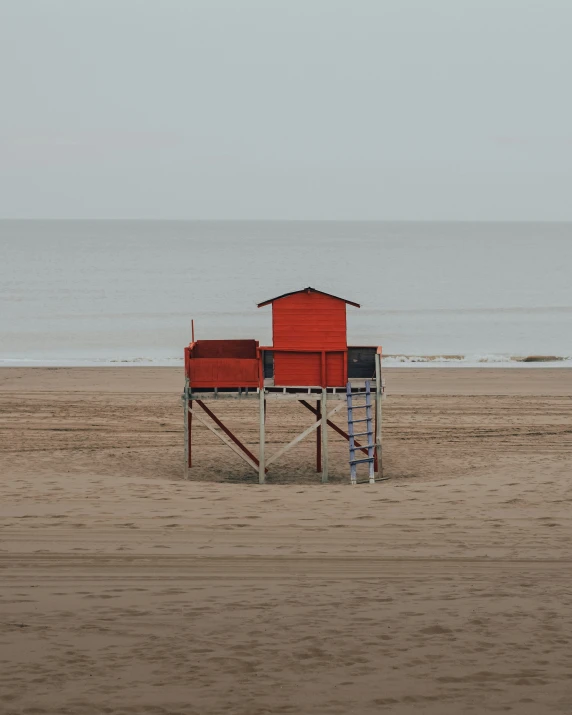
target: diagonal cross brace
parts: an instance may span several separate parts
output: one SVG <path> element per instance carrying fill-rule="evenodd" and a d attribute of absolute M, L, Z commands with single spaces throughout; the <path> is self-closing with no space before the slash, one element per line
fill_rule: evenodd
<path fill-rule="evenodd" d="M 312 432 L 322 425 L 322 418 L 313 424 L 289 443 L 281 448 L 268 459 L 266 461 L 266 466 L 268 466 L 296 444 L 301 441 Z M 344 406 L 344 402 L 335 407 L 326 417 L 330 418 Z M 330 424 L 329 418 L 326 423 Z"/>
<path fill-rule="evenodd" d="M 197 400 L 200 405 L 214 420 L 223 430 L 223 434 L 215 429 L 212 425 L 199 414 L 197 409 L 188 407 L 189 412 L 194 415 L 197 419 L 231 449 L 242 458 L 258 473 L 258 459 L 233 435 L 204 404 Z"/>
<path fill-rule="evenodd" d="M 336 432 L 349 441 L 349 434 L 344 431 L 337 425 L 329 420 L 328 419 L 327 425 L 334 429 Z M 299 400 L 299 402 L 317 416 L 319 416 L 320 412 L 306 401 L 304 400 Z M 361 444 L 357 440 L 353 440 L 356 448 L 360 449 L 363 453 L 368 454 L 367 448 L 361 446 Z"/>
<path fill-rule="evenodd" d="M 200 406 L 233 442 L 258 466 L 259 460 L 224 424 L 204 403 L 202 400 L 195 400 Z"/>

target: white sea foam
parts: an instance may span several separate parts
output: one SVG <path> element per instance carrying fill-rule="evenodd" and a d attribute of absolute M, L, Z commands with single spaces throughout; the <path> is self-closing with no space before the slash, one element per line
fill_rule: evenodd
<path fill-rule="evenodd" d="M 383 357 L 383 366 L 388 367 L 457 367 L 461 368 L 465 367 L 509 367 L 513 368 L 548 367 L 568 368 L 572 367 L 572 357 L 548 356 L 515 356 L 488 354 L 490 355 L 458 355 L 454 356 L 442 355 L 421 356 L 417 355 L 391 355 Z"/>
<path fill-rule="evenodd" d="M 519 357 L 503 355 L 469 355 L 465 356 L 435 355 L 426 356 L 416 355 L 389 355 L 383 357 L 383 367 L 420 368 L 453 367 L 457 368 L 482 367 L 540 368 L 545 367 L 572 368 L 572 357 L 542 356 Z M 5 367 L 131 367 L 137 366 L 150 367 L 182 367 L 184 362 L 183 357 L 157 358 L 141 357 L 119 358 L 33 359 L 25 358 L 0 358 L 0 366 Z"/>

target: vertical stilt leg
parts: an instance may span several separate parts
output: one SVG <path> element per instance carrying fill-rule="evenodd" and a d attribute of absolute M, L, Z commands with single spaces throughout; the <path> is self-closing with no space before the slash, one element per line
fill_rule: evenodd
<path fill-rule="evenodd" d="M 187 409 L 188 427 L 188 468 L 192 468 L 192 424 L 193 414 Z M 192 410 L 193 403 L 192 400 L 189 400 L 189 405 Z"/>
<path fill-rule="evenodd" d="M 377 443 L 378 424 L 377 401 L 377 392 L 376 394 L 376 403 L 374 419 L 374 429 L 375 439 Z M 378 474 L 378 451 L 376 447 L 374 455 L 374 470 L 375 474 Z"/>
<path fill-rule="evenodd" d="M 376 453 L 376 467 L 379 480 L 383 477 L 382 444 L 382 386 L 381 363 L 381 356 L 378 352 L 375 356 L 376 386 L 375 417 L 375 431 Z"/>
<path fill-rule="evenodd" d="M 378 439 L 377 440 L 378 433 L 378 421 L 377 398 L 377 385 L 376 388 L 375 406 L 374 421 L 374 440 L 377 445 Z M 374 451 L 374 460 L 373 465 L 375 474 L 378 474 L 378 452 L 377 447 Z"/>
<path fill-rule="evenodd" d="M 322 471 L 322 465 L 321 442 L 322 438 L 321 433 L 321 427 L 316 428 L 316 472 L 319 473 Z M 322 418 L 321 411 L 321 401 L 317 399 L 316 406 L 317 412 L 316 417 L 317 422 Z"/>
<path fill-rule="evenodd" d="M 184 478 L 189 479 L 189 473 L 188 473 L 190 458 L 190 445 L 189 414 L 189 401 L 188 397 L 189 391 L 189 380 L 186 378 L 183 397 L 184 419 Z"/>
<path fill-rule="evenodd" d="M 264 485 L 265 481 L 265 395 L 264 388 L 259 388 L 259 394 L 260 398 L 259 403 L 259 483 Z"/>
<path fill-rule="evenodd" d="M 322 462 L 322 483 L 328 483 L 328 456 L 327 411 L 327 391 L 324 387 L 322 390 L 321 409 L 321 413 L 322 423 L 321 428 Z"/>

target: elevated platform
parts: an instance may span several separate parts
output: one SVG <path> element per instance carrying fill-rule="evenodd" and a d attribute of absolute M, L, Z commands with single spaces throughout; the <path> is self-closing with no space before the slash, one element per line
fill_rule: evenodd
<path fill-rule="evenodd" d="M 331 387 L 323 388 L 319 386 L 291 386 L 285 387 L 275 386 L 273 378 L 264 378 L 264 385 L 265 399 L 298 400 L 311 398 L 316 399 L 321 399 L 325 389 L 328 401 L 345 401 L 347 396 L 345 387 Z M 194 388 L 187 385 L 187 399 L 194 400 L 217 400 L 232 399 L 237 400 L 260 399 L 260 388 L 225 387 L 221 388 Z M 365 391 L 365 379 L 355 378 L 349 380 L 353 394 L 359 394 Z M 377 387 L 375 379 L 370 379 L 371 390 L 375 393 Z M 383 379 L 382 381 L 382 394 L 383 392 Z"/>
<path fill-rule="evenodd" d="M 345 397 L 347 381 L 352 384 L 352 391 L 358 392 L 365 389 L 365 381 L 369 380 L 375 391 L 376 365 L 376 355 L 381 356 L 381 348 L 373 346 L 351 346 L 342 351 L 320 350 L 316 348 L 284 349 L 278 350 L 271 346 L 260 346 L 255 340 L 230 340 L 210 341 L 193 341 L 185 351 L 185 365 L 186 385 L 190 399 L 247 399 L 259 394 L 262 389 L 269 398 L 295 399 L 296 395 L 321 395 L 324 388 L 331 399 L 337 399 L 339 394 Z M 300 361 L 300 371 L 276 370 L 276 360 L 281 355 L 291 361 Z"/>
<path fill-rule="evenodd" d="M 381 422 L 381 402 L 383 398 L 383 382 L 381 370 L 382 347 L 368 346 L 347 346 L 345 335 L 345 304 L 335 327 L 339 338 L 331 341 L 327 310 L 323 317 L 322 333 L 317 332 L 315 314 L 300 334 L 289 331 L 280 336 L 300 340 L 301 345 L 261 346 L 256 340 L 217 340 L 193 341 L 185 350 L 185 385 L 182 397 L 185 416 L 185 472 L 187 477 L 192 464 L 192 424 L 193 418 L 209 430 L 257 473 L 260 483 L 265 483 L 269 467 L 293 447 L 313 433 L 316 438 L 316 471 L 321 473 L 322 484 L 328 482 L 328 429 L 333 430 L 350 442 L 355 458 L 355 447 L 367 456 L 358 460 L 366 462 L 374 458 L 371 450 L 375 448 L 375 471 L 382 479 Z M 287 444 L 269 456 L 266 451 L 265 427 L 266 421 L 266 405 L 269 400 L 296 401 L 314 416 L 315 421 Z M 259 417 L 259 437 L 257 454 L 226 426 L 206 402 L 220 400 L 245 400 L 258 405 Z M 369 385 L 367 411 L 367 418 L 371 424 L 373 406 L 375 410 L 375 443 L 361 444 L 330 419 L 352 401 L 351 397 L 366 393 L 366 381 Z M 299 322 L 293 321 L 292 330 L 300 328 Z M 342 299 L 326 296 L 336 302 Z M 370 396 L 374 398 L 374 406 L 369 402 Z M 309 296 L 316 292 L 308 288 Z"/>

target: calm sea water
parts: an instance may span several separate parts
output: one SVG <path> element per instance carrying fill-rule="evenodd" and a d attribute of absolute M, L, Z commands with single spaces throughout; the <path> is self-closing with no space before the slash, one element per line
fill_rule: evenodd
<path fill-rule="evenodd" d="M 190 338 L 190 320 L 194 317 L 197 338 L 254 338 L 271 343 L 271 308 L 256 309 L 257 302 L 309 285 L 360 303 L 361 309 L 348 308 L 349 343 L 383 345 L 384 353 L 399 356 L 460 356 L 452 364 L 506 364 L 514 357 L 539 354 L 572 357 L 572 224 L 323 222 L 0 221 L 0 360 L 4 364 L 97 364 L 110 362 L 176 364 Z"/>

